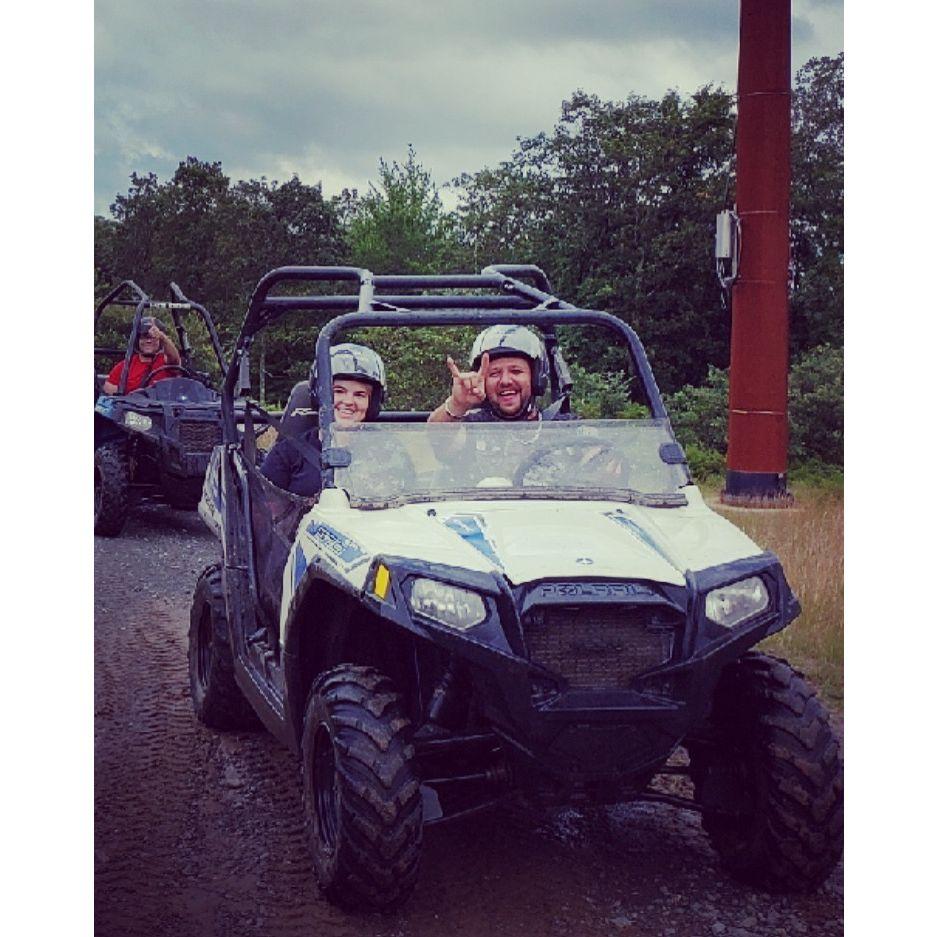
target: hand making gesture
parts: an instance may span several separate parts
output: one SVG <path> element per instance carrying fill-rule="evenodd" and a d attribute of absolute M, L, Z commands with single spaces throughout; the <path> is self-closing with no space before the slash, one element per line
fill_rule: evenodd
<path fill-rule="evenodd" d="M 479 370 L 461 372 L 451 356 L 447 358 L 447 366 L 453 378 L 450 398 L 446 401 L 445 408 L 449 416 L 460 420 L 466 412 L 481 405 L 486 398 L 485 383 L 489 368 L 489 356 L 487 352 L 482 355 Z"/>

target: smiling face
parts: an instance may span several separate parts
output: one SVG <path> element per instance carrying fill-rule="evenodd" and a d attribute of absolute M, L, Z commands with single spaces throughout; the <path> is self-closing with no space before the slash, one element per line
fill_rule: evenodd
<path fill-rule="evenodd" d="M 154 357 L 158 352 L 160 348 L 160 339 L 147 333 L 139 336 L 138 343 L 138 350 L 141 356 L 146 359 Z"/>
<path fill-rule="evenodd" d="M 341 378 L 333 380 L 332 384 L 335 419 L 338 424 L 348 426 L 362 422 L 365 418 L 370 400 L 372 389 L 368 383 L 352 379 Z"/>
<path fill-rule="evenodd" d="M 486 396 L 490 404 L 506 416 L 515 416 L 526 406 L 532 394 L 530 365 L 526 358 L 519 356 L 504 356 L 491 360 L 485 383 Z"/>

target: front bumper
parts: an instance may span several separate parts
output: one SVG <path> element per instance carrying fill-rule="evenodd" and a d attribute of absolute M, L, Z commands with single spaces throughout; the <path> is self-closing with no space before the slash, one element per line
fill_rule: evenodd
<path fill-rule="evenodd" d="M 397 592 L 390 603 L 373 602 L 375 610 L 441 645 L 465 676 L 476 712 L 501 741 L 519 785 L 563 802 L 620 800 L 630 787 L 639 791 L 690 731 L 705 721 L 723 666 L 793 620 L 800 610 L 776 557 L 769 553 L 687 575 L 685 588 L 651 583 L 553 583 L 548 590 L 542 582 L 513 588 L 502 578 L 387 557 L 380 560 L 392 570 Z M 530 615 L 545 604 L 561 602 L 574 594 L 577 614 L 588 616 L 588 608 L 632 610 L 640 606 L 647 622 L 674 622 L 672 648 L 667 659 L 617 683 L 601 671 L 605 686 L 582 686 L 581 667 L 567 676 L 545 667 L 531 652 Z M 480 592 L 488 603 L 489 615 L 484 623 L 462 634 L 410 614 L 406 596 L 407 576 L 430 576 Z M 704 618 L 705 596 L 710 589 L 754 575 L 762 576 L 772 598 L 769 607 L 757 617 L 729 630 Z"/>

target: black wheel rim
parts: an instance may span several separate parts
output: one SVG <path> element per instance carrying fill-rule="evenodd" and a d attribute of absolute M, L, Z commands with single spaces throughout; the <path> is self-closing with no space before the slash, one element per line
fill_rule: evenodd
<path fill-rule="evenodd" d="M 212 625 L 210 608 L 203 609 L 199 622 L 198 629 L 197 664 L 197 673 L 199 682 L 203 687 L 207 685 L 211 668 L 212 650 Z"/>
<path fill-rule="evenodd" d="M 317 729 L 313 749 L 312 779 L 315 816 L 320 842 L 328 853 L 334 852 L 337 839 L 338 815 L 338 802 L 337 777 L 334 747 L 330 733 L 324 724 L 320 724 Z"/>

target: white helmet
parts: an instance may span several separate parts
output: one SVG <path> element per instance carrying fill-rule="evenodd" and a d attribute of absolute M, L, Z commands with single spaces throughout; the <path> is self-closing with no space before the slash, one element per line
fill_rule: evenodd
<path fill-rule="evenodd" d="M 339 378 L 353 379 L 368 383 L 373 388 L 365 418 L 370 421 L 375 419 L 380 410 L 383 397 L 386 392 L 386 381 L 385 368 L 381 357 L 373 350 L 365 346 L 352 343 L 343 343 L 330 348 L 330 361 L 333 380 Z M 315 360 L 310 370 L 310 387 L 314 400 L 316 396 L 315 388 L 317 372 Z"/>
<path fill-rule="evenodd" d="M 473 344 L 470 355 L 473 370 L 480 368 L 482 355 L 487 352 L 490 360 L 500 357 L 511 356 L 522 356 L 530 361 L 532 396 L 536 397 L 546 393 L 548 381 L 548 369 L 546 353 L 542 342 L 536 334 L 524 326 L 508 325 L 495 325 L 487 328 L 478 334 Z"/>

